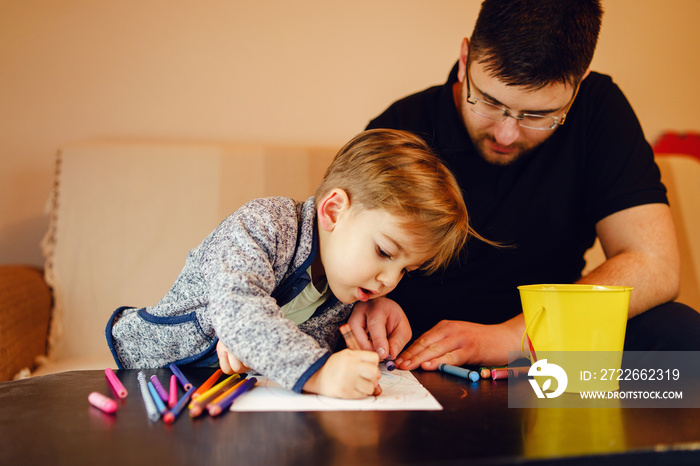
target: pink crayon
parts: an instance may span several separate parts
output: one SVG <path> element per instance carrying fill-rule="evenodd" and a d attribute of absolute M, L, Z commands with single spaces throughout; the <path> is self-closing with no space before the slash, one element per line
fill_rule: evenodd
<path fill-rule="evenodd" d="M 114 372 L 111 368 L 106 368 L 105 371 L 106 376 L 112 388 L 119 398 L 126 398 L 128 394 L 127 390 L 118 378 Z"/>
<path fill-rule="evenodd" d="M 88 400 L 91 405 L 99 409 L 108 414 L 113 414 L 117 411 L 118 407 L 117 403 L 113 400 L 98 392 L 91 392 L 88 397 Z"/>
<path fill-rule="evenodd" d="M 175 375 L 171 375 L 170 380 L 170 387 L 169 393 L 168 406 L 172 409 L 177 403 L 177 378 Z"/>

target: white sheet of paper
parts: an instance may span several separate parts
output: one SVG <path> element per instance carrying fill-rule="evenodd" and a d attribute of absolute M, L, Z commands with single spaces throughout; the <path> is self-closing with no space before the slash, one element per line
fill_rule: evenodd
<path fill-rule="evenodd" d="M 290 390 L 283 388 L 274 382 L 263 376 L 255 376 L 258 381 L 253 389 L 236 399 L 229 410 L 234 411 L 381 411 L 442 410 L 442 407 L 427 389 L 423 387 L 411 372 L 397 369 L 393 371 L 387 371 L 382 363 L 380 384 L 383 394 L 359 400 L 340 399 L 311 394 L 297 394 Z"/>

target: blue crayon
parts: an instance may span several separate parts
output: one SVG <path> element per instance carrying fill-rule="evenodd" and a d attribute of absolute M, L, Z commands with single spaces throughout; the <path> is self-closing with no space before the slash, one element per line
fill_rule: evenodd
<path fill-rule="evenodd" d="M 182 411 L 187 405 L 191 396 L 197 388 L 195 387 L 191 387 L 176 404 L 172 409 L 163 416 L 163 420 L 166 424 L 170 424 L 174 422 Z"/>
<path fill-rule="evenodd" d="M 166 413 L 167 409 L 158 392 L 153 383 L 149 381 L 147 384 L 149 391 L 159 413 L 162 415 Z"/>
<path fill-rule="evenodd" d="M 175 375 L 180 382 L 183 387 L 184 391 L 189 391 L 192 386 L 193 386 L 184 375 L 177 366 L 173 363 L 172 362 L 169 366 L 174 375 Z"/>
<path fill-rule="evenodd" d="M 449 365 L 444 363 L 439 365 L 439 370 L 450 374 L 476 382 L 480 379 L 479 371 L 473 371 L 460 367 Z"/>

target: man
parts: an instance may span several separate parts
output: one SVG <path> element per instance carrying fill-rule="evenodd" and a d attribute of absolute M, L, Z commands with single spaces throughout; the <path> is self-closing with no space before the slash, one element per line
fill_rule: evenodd
<path fill-rule="evenodd" d="M 357 332 L 367 330 L 373 341 L 360 343 L 386 357 L 387 346 L 394 357 L 412 336 L 398 305 L 403 309 L 417 339 L 396 360 L 401 369 L 436 369 L 440 363 L 497 365 L 508 363 L 508 351 L 518 351 L 525 328 L 517 286 L 538 283 L 578 283 L 632 286 L 625 350 L 699 350 L 700 314 L 684 305 L 672 302 L 679 292 L 680 261 L 672 218 L 660 174 L 633 110 L 611 78 L 589 70 L 601 24 L 602 9 L 596 0 L 485 0 L 470 39 L 463 39 L 459 60 L 445 83 L 397 101 L 367 126 L 410 130 L 422 136 L 453 170 L 462 187 L 473 228 L 486 238 L 501 243 L 501 247 L 471 241 L 460 262 L 443 274 L 432 277 L 407 277 L 388 298 L 361 305 L 350 322 Z M 599 237 L 608 260 L 582 278 L 585 252 Z"/>

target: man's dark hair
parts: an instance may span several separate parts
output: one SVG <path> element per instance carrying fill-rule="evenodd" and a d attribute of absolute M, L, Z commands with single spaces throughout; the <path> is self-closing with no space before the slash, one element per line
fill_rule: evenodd
<path fill-rule="evenodd" d="M 487 70 L 507 84 L 538 89 L 552 83 L 577 84 L 589 66 L 593 56 L 599 34 L 603 12 L 599 0 L 484 0 L 470 42 L 470 60 L 485 64 Z"/>

